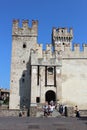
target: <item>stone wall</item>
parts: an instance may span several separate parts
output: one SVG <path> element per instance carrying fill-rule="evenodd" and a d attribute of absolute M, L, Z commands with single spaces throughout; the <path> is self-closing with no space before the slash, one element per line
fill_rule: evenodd
<path fill-rule="evenodd" d="M 37 107 L 32 106 L 31 108 L 30 106 L 30 116 L 32 117 L 36 117 L 37 111 Z"/>
<path fill-rule="evenodd" d="M 14 116 L 19 117 L 19 114 L 20 110 L 11 110 L 7 109 L 9 110 L 4 109 L 0 109 L 0 117 L 9 116 Z M 27 110 L 24 110 L 20 112 L 23 112 L 23 116 L 26 117 L 27 115 Z"/>
<path fill-rule="evenodd" d="M 86 110 L 87 108 L 87 88 L 86 84 L 87 80 L 87 63 L 86 59 L 82 60 L 84 59 L 71 59 L 67 60 L 63 60 L 62 63 L 62 103 L 67 105 L 68 104 L 74 106 L 76 106 L 77 105 L 79 109 L 84 110 Z"/>

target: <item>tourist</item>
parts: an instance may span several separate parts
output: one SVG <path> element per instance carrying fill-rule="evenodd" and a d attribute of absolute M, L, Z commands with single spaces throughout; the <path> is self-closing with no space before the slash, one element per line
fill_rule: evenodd
<path fill-rule="evenodd" d="M 79 119 L 80 115 L 79 110 L 77 104 L 75 107 L 75 111 L 76 117 L 78 117 Z"/>
<path fill-rule="evenodd" d="M 64 108 L 64 116 L 68 117 L 66 116 L 68 116 L 67 107 L 66 105 Z"/>
<path fill-rule="evenodd" d="M 63 105 L 59 105 L 59 111 L 62 116 L 63 114 Z"/>
<path fill-rule="evenodd" d="M 22 117 L 22 112 L 20 110 L 19 115 L 19 117 Z"/>
<path fill-rule="evenodd" d="M 55 108 L 55 105 L 52 103 L 53 104 L 49 105 L 49 113 L 51 114 L 48 114 L 52 116 L 52 114 Z"/>
<path fill-rule="evenodd" d="M 49 112 L 48 109 L 48 102 L 45 102 L 44 107 L 43 105 L 44 116 L 46 116 L 47 117 Z"/>

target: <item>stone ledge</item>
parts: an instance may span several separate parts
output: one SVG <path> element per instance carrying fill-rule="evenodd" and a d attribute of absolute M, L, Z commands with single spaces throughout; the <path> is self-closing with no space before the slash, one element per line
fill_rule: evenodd
<path fill-rule="evenodd" d="M 6 117 L 11 116 L 18 117 L 19 115 L 20 110 L 12 110 L 14 109 L 11 110 L 7 109 L 9 110 L 4 109 L 0 109 L 0 117 Z M 27 114 L 27 110 L 23 110 L 22 113 L 23 111 L 23 116 L 25 116 L 26 118 Z"/>

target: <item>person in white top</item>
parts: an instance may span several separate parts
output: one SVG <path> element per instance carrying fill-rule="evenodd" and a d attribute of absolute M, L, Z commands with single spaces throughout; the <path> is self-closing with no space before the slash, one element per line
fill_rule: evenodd
<path fill-rule="evenodd" d="M 53 110 L 54 112 L 55 106 L 52 104 L 51 103 L 49 111 L 51 116 L 52 116 Z"/>
<path fill-rule="evenodd" d="M 44 116 L 47 116 L 48 114 L 48 102 L 45 102 L 44 107 L 43 105 Z"/>

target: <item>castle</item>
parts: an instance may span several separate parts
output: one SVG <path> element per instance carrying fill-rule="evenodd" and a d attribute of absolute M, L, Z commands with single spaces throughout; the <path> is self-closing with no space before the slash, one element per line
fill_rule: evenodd
<path fill-rule="evenodd" d="M 24 106 L 27 108 L 31 108 L 35 107 L 38 103 L 43 103 L 46 101 L 50 102 L 51 100 L 61 103 L 59 104 L 64 104 L 73 106 L 78 105 L 80 109 L 84 110 L 87 109 L 87 56 L 87 45 L 83 43 L 83 51 L 80 51 L 80 45 L 78 44 L 74 44 L 74 50 L 72 50 L 73 30 L 71 27 L 70 29 L 64 28 L 53 28 L 52 31 L 52 43 L 46 45 L 46 50 L 43 50 L 42 44 L 38 44 L 37 38 L 38 36 L 38 21 L 34 20 L 32 20 L 32 27 L 29 27 L 28 22 L 28 20 L 23 20 L 22 23 L 22 27 L 19 27 L 19 20 L 13 20 L 12 37 L 12 55 L 11 66 L 10 97 L 10 101 L 9 108 L 12 109 L 20 109 Z"/>

